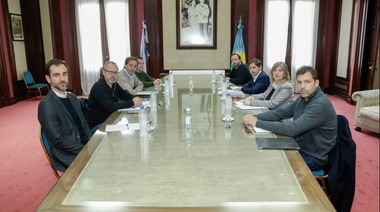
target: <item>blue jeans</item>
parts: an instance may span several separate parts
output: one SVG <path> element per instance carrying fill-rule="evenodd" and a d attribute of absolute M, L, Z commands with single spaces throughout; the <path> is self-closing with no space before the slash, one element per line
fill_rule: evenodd
<path fill-rule="evenodd" d="M 301 152 L 299 152 L 306 163 L 310 169 L 311 171 L 320 170 L 325 168 L 325 166 L 320 164 L 311 156 L 305 153 Z"/>

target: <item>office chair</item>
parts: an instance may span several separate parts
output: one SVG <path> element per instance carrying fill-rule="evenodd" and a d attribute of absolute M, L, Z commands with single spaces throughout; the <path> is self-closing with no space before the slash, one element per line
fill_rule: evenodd
<path fill-rule="evenodd" d="M 78 99 L 78 100 L 80 104 L 82 113 L 84 114 L 82 115 L 86 115 L 86 112 L 88 108 L 88 99 L 86 98 L 81 98 L 83 97 L 79 98 Z"/>
<path fill-rule="evenodd" d="M 54 174 L 57 178 L 57 179 L 61 179 L 60 178 L 62 174 L 59 174 L 57 170 L 53 167 L 50 156 L 51 152 L 50 151 L 50 144 L 47 137 L 42 128 L 41 126 L 40 128 L 40 136 L 39 136 L 42 148 L 44 151 L 45 155 L 47 158 L 50 166 Z"/>
<path fill-rule="evenodd" d="M 37 95 L 37 91 L 39 93 L 41 100 L 42 98 L 42 96 L 41 89 L 46 88 L 48 92 L 49 90 L 49 85 L 46 83 L 38 83 L 36 84 L 32 75 L 29 71 L 25 70 L 23 74 L 24 78 L 24 81 L 26 86 L 28 90 L 27 96 L 26 99 L 27 100 L 29 96 L 29 93 L 33 91 L 34 92 L 36 93 L 35 99 Z"/>

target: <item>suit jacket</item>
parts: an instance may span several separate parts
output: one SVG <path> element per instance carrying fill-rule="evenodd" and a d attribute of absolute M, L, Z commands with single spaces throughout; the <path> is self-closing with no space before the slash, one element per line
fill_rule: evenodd
<path fill-rule="evenodd" d="M 269 94 L 274 88 L 272 85 L 263 93 L 254 95 L 254 99 L 251 103 L 251 106 L 256 106 L 267 107 L 272 110 L 276 108 L 280 108 L 289 104 L 293 102 L 294 96 L 294 90 L 291 84 L 287 81 L 282 81 L 277 87 L 272 95 L 269 100 L 265 100 Z"/>
<path fill-rule="evenodd" d="M 355 192 L 356 159 L 356 145 L 352 138 L 350 129 L 348 121 L 345 117 L 341 115 L 337 115 L 338 128 L 337 131 L 337 141 L 336 145 L 333 150 L 330 151 L 329 156 L 329 162 L 330 168 L 328 172 L 328 188 L 331 201 L 335 208 L 339 212 L 350 212 Z"/>
<path fill-rule="evenodd" d="M 142 82 L 139 80 L 135 74 L 133 75 L 132 79 L 129 78 L 127 74 L 125 69 L 122 69 L 119 73 L 118 83 L 123 89 L 128 91 L 130 94 L 135 95 L 137 94 L 135 93 L 142 91 L 144 86 Z"/>
<path fill-rule="evenodd" d="M 65 106 L 56 94 L 51 90 L 41 102 L 38 107 L 38 119 L 49 141 L 51 148 L 51 159 L 53 167 L 57 170 L 64 172 L 69 166 L 85 145 L 81 144 L 79 131 L 74 120 Z M 89 139 L 92 135 L 92 134 L 83 114 L 77 97 L 73 93 L 68 93 L 67 96 L 74 107 L 78 115 L 85 134 Z"/>
<path fill-rule="evenodd" d="M 258 94 L 262 93 L 266 91 L 270 84 L 270 80 L 268 75 L 263 71 L 261 71 L 255 82 L 253 78 L 247 83 L 243 85 L 241 91 L 248 94 Z"/>

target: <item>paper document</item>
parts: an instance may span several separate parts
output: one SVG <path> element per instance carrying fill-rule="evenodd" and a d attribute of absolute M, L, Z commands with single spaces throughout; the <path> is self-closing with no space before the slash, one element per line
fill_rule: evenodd
<path fill-rule="evenodd" d="M 267 107 L 263 107 L 249 106 L 243 104 L 243 102 L 239 101 L 238 102 L 234 102 L 235 106 L 240 109 L 244 110 L 248 110 L 261 109 L 267 109 Z"/>
<path fill-rule="evenodd" d="M 253 127 L 253 131 L 257 133 L 270 133 L 272 132 L 261 128 L 255 127 Z"/>
<path fill-rule="evenodd" d="M 140 109 L 139 107 L 132 107 L 130 108 L 126 108 L 118 109 L 119 112 L 126 111 L 129 113 L 138 113 Z"/>
<path fill-rule="evenodd" d="M 151 92 L 152 91 L 139 91 L 141 92 L 137 92 L 136 95 L 137 96 L 150 96 Z"/>
<path fill-rule="evenodd" d="M 139 130 L 139 124 L 137 123 L 134 123 L 130 124 L 120 124 L 110 125 L 106 125 L 105 133 L 106 132 L 115 132 L 119 131 L 134 130 Z"/>
<path fill-rule="evenodd" d="M 106 125 L 105 132 L 112 132 L 121 131 L 128 130 L 128 128 L 126 124 L 122 124 L 124 125 Z"/>

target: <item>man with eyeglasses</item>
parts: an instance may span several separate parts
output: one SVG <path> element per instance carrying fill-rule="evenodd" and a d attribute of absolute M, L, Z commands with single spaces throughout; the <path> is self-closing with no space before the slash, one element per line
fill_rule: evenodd
<path fill-rule="evenodd" d="M 135 95 L 139 92 L 143 90 L 144 85 L 143 84 L 137 77 L 135 74 L 137 67 L 138 62 L 137 58 L 133 57 L 127 57 L 125 60 L 124 67 L 119 73 L 119 78 L 117 81 L 120 86 L 125 90 L 126 90 L 131 94 Z"/>
<path fill-rule="evenodd" d="M 140 106 L 142 103 L 142 99 L 131 94 L 123 89 L 117 82 L 119 74 L 118 67 L 115 62 L 111 61 L 107 61 L 103 66 L 102 71 L 103 76 L 94 84 L 90 92 L 88 103 L 88 108 L 86 114 L 86 119 L 90 127 L 94 131 L 99 128 L 102 123 L 115 111 L 119 109 L 125 108 L 129 108 L 135 106 Z"/>

